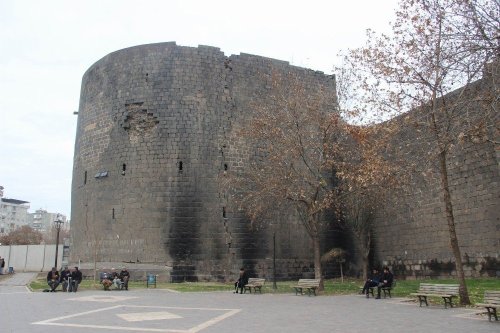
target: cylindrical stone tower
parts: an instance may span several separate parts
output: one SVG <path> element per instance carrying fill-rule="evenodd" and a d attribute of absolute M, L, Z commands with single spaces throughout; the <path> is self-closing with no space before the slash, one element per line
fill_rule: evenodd
<path fill-rule="evenodd" d="M 250 104 L 253 98 L 266 99 L 266 85 L 260 74 L 274 69 L 297 72 L 306 80 L 320 82 L 329 89 L 334 89 L 334 78 L 319 72 L 291 66 L 286 62 L 245 54 L 227 57 L 218 48 L 202 46 L 195 48 L 178 46 L 174 43 L 160 43 L 133 47 L 111 53 L 91 66 L 83 77 L 75 147 L 72 193 L 72 235 L 71 262 L 123 262 L 146 263 L 168 267 L 173 281 L 206 279 L 221 280 L 235 274 L 239 266 L 244 265 L 262 275 L 270 275 L 273 231 L 277 239 L 276 255 L 279 277 L 297 277 L 312 270 L 311 243 L 297 220 L 275 230 L 251 228 L 243 213 L 233 207 L 220 188 L 221 178 L 234 167 L 244 167 L 248 147 L 235 139 L 234 129 L 251 109 Z"/>

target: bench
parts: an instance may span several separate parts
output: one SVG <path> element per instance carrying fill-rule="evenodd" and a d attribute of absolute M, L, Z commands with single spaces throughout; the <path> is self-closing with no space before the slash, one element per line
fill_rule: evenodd
<path fill-rule="evenodd" d="M 457 297 L 459 293 L 459 284 L 436 284 L 420 283 L 419 289 L 417 293 L 412 293 L 410 294 L 419 298 L 420 308 L 424 302 L 426 306 L 428 306 L 427 297 L 442 297 L 446 309 L 449 304 L 452 308 L 453 306 L 452 301 L 453 297 Z"/>
<path fill-rule="evenodd" d="M 244 293 L 246 293 L 247 289 L 251 294 L 252 292 L 252 288 L 254 289 L 254 293 L 258 292 L 257 291 L 258 289 L 259 293 L 261 293 L 261 289 L 265 282 L 265 278 L 249 278 L 248 282 L 244 287 Z"/>
<path fill-rule="evenodd" d="M 392 286 L 386 286 L 381 288 L 382 292 L 383 291 L 384 297 L 385 299 L 388 294 L 390 299 L 391 297 L 392 299 L 391 291 L 396 285 L 396 280 L 394 279 L 391 285 Z M 372 294 L 373 296 L 373 293 Z"/>
<path fill-rule="evenodd" d="M 476 304 L 477 306 L 486 308 L 488 312 L 489 321 L 491 321 L 493 317 L 494 317 L 497 322 L 498 320 L 497 311 L 496 311 L 500 306 L 500 291 L 485 291 L 484 298 L 484 303 L 480 303 Z"/>
<path fill-rule="evenodd" d="M 321 279 L 299 279 L 298 283 L 296 286 L 292 286 L 295 290 L 296 295 L 300 294 L 303 295 L 303 289 L 307 290 L 308 295 L 311 296 L 311 294 L 315 294 L 313 295 L 316 296 L 316 289 L 319 288 L 320 280 Z"/>
<path fill-rule="evenodd" d="M 388 294 L 389 298 L 392 298 L 391 291 L 396 285 L 396 280 L 394 279 L 391 286 L 382 287 L 381 290 L 383 291 L 384 297 L 385 298 L 386 298 Z M 371 294 L 373 298 L 374 296 L 374 289 L 379 288 L 376 286 L 372 286 L 374 287 L 369 287 L 368 294 Z M 363 288 L 363 287 L 359 287 L 360 293 L 361 295 Z"/>

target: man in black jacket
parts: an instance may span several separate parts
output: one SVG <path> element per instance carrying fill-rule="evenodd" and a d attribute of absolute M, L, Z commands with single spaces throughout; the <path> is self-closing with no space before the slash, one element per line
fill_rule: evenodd
<path fill-rule="evenodd" d="M 47 282 L 51 289 L 50 292 L 55 292 L 55 290 L 59 284 L 60 278 L 59 272 L 57 271 L 56 267 L 53 267 L 51 271 L 48 272 L 47 277 Z"/>
<path fill-rule="evenodd" d="M 78 287 L 82 280 L 82 274 L 78 267 L 74 267 L 74 269 L 71 273 L 71 283 L 69 291 L 72 292 L 77 292 Z"/>
<path fill-rule="evenodd" d="M 378 293 L 376 299 L 380 299 L 381 293 L 381 289 L 387 287 L 391 287 L 393 282 L 393 274 L 392 274 L 387 266 L 385 266 L 383 270 L 383 273 L 381 277 L 380 281 L 378 285 L 377 291 Z"/>
<path fill-rule="evenodd" d="M 123 267 L 119 274 L 119 277 L 122 282 L 122 285 L 125 290 L 128 290 L 128 282 L 130 277 L 130 273 L 128 271 L 126 267 Z"/>
<path fill-rule="evenodd" d="M 62 285 L 62 291 L 64 292 L 68 291 L 68 288 L 70 288 L 71 272 L 68 267 L 65 267 L 63 271 L 61 272 L 60 277 L 60 282 Z"/>
<path fill-rule="evenodd" d="M 240 289 L 240 294 L 244 293 L 243 292 L 243 289 L 246 284 L 248 284 L 248 275 L 244 269 L 243 266 L 241 269 L 240 267 L 239 277 L 237 281 L 235 283 L 235 293 L 238 293 L 238 289 Z"/>
<path fill-rule="evenodd" d="M 379 272 L 377 268 L 374 268 L 371 275 L 366 281 L 363 287 L 362 292 L 362 293 L 366 293 L 366 297 L 369 298 L 370 288 L 377 287 L 380 281 L 380 276 Z"/>

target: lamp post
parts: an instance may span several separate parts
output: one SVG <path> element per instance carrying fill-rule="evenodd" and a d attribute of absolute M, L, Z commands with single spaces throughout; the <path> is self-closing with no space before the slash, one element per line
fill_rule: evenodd
<path fill-rule="evenodd" d="M 55 265 L 54 266 L 57 270 L 58 260 L 58 254 L 59 238 L 61 226 L 65 222 L 61 219 L 60 214 L 57 214 L 56 220 L 54 222 L 54 227 L 55 227 L 57 231 L 56 242 L 55 261 Z"/>
<path fill-rule="evenodd" d="M 275 290 L 277 289 L 276 278 L 276 234 L 277 233 L 273 232 L 273 289 Z"/>

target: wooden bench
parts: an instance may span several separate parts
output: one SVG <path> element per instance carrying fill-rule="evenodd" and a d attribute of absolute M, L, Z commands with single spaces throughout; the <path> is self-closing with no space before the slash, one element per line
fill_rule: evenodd
<path fill-rule="evenodd" d="M 300 294 L 303 295 L 303 289 L 307 290 L 308 295 L 311 296 L 311 294 L 315 294 L 313 295 L 316 296 L 316 289 L 319 288 L 320 280 L 321 279 L 299 279 L 298 283 L 296 286 L 292 286 L 295 290 L 296 295 Z"/>
<path fill-rule="evenodd" d="M 424 302 L 426 306 L 428 306 L 427 297 L 442 297 L 446 309 L 449 304 L 452 308 L 453 306 L 452 301 L 453 297 L 457 297 L 459 293 L 459 284 L 433 284 L 421 283 L 419 289 L 417 293 L 412 293 L 410 294 L 419 298 L 420 308 Z"/>
<path fill-rule="evenodd" d="M 477 306 L 486 308 L 488 312 L 489 320 L 490 321 L 491 321 L 493 316 L 497 322 L 498 321 L 497 308 L 499 308 L 500 306 L 500 291 L 485 291 L 484 298 L 484 303 L 480 303 L 476 304 Z"/>
<path fill-rule="evenodd" d="M 244 287 L 244 293 L 246 293 L 247 289 L 251 294 L 252 292 L 252 288 L 254 289 L 254 293 L 258 292 L 257 291 L 258 289 L 259 293 L 261 293 L 261 289 L 264 284 L 266 279 L 264 278 L 249 278 L 248 282 Z"/>

